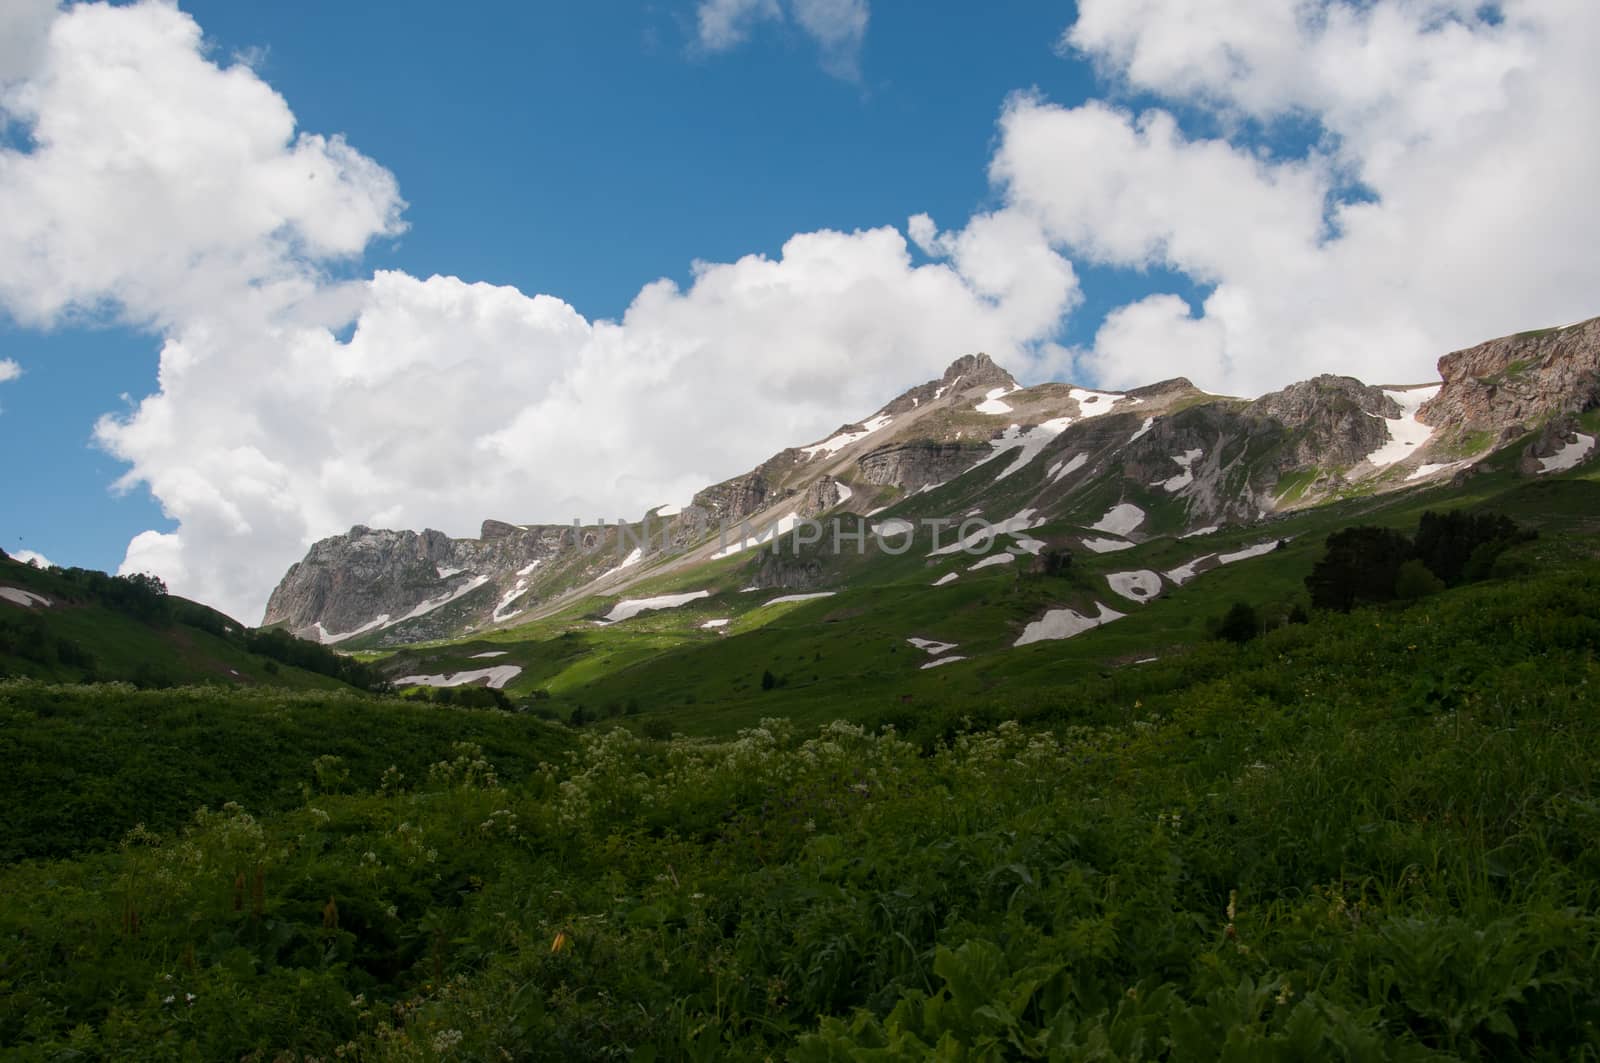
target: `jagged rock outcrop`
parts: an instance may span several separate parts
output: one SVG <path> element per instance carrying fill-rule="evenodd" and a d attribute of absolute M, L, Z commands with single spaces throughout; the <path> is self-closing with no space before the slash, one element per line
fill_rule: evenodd
<path fill-rule="evenodd" d="M 1580 412 L 1600 404 L 1600 317 L 1564 328 L 1540 330 L 1497 339 L 1441 357 L 1437 368 L 1444 383 L 1438 395 L 1422 407 L 1419 416 L 1426 425 L 1453 426 L 1459 430 L 1517 434 L 1528 431 L 1548 416 Z"/>
<path fill-rule="evenodd" d="M 885 445 L 857 458 L 858 478 L 866 484 L 897 487 L 912 493 L 929 485 L 945 482 L 969 468 L 991 450 L 987 443 L 961 442 L 915 441 Z"/>
<path fill-rule="evenodd" d="M 1383 420 L 1400 416 L 1401 408 L 1380 388 L 1366 385 L 1352 377 L 1322 375 L 1257 399 L 1246 408 L 1250 415 L 1279 423 L 1288 431 L 1282 468 L 1315 465 L 1353 465 L 1386 442 L 1389 431 Z"/>

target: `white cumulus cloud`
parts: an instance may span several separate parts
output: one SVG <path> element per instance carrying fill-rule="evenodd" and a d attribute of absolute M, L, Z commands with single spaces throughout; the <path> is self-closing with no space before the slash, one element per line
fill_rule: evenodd
<path fill-rule="evenodd" d="M 0 359 L 0 383 L 8 382 L 16 379 L 22 375 L 23 370 L 19 363 L 12 359 Z"/>
<path fill-rule="evenodd" d="M 776 255 L 697 265 L 687 288 L 663 280 L 643 287 L 620 321 L 589 321 L 560 299 L 446 277 L 382 272 L 364 281 L 330 282 L 327 269 L 401 227 L 395 178 L 339 140 L 297 130 L 288 104 L 245 65 L 220 66 L 206 55 L 195 22 L 166 2 L 124 6 L 79 5 L 60 15 L 11 115 L 29 124 L 33 145 L 0 154 L 0 199 L 19 207 L 0 218 L 0 305 L 28 324 L 91 314 L 155 328 L 162 337 L 158 391 L 96 427 L 99 443 L 130 466 L 121 486 L 148 488 L 179 528 L 135 537 L 122 569 L 157 573 L 174 589 L 254 620 L 274 583 L 312 540 L 358 523 L 473 533 L 483 516 L 525 521 L 630 516 L 746 468 L 783 446 L 820 437 L 964 353 L 980 350 L 1022 362 L 1054 334 L 1078 291 L 1073 268 L 1016 218 L 985 218 L 940 239 L 948 250 L 919 263 L 897 228 L 797 234 Z"/>
<path fill-rule="evenodd" d="M 1437 355 L 1479 339 L 1595 314 L 1600 262 L 1590 252 L 1600 232 L 1592 190 L 1600 180 L 1600 140 L 1578 132 L 1600 126 L 1600 77 L 1591 55 L 1600 34 L 1600 7 L 1585 0 L 1508 0 L 1497 7 L 1444 0 L 1084 0 L 1064 42 L 1125 87 L 1210 113 L 1222 136 L 1191 136 L 1168 109 L 1130 112 L 1097 100 L 1072 108 L 1021 95 L 1006 108 L 992 174 L 1010 208 L 1035 220 L 1053 245 L 1080 259 L 1126 268 L 1167 267 L 1213 289 L 1200 308 L 1172 296 L 1152 296 L 1110 313 L 1079 367 L 1109 385 L 1128 385 L 1183 371 L 1213 389 L 1249 394 L 1330 369 L 1385 382 L 1430 379 Z M 1312 146 L 1298 152 L 1263 152 L 1261 144 L 1282 144 L 1287 121 L 1313 130 Z"/>

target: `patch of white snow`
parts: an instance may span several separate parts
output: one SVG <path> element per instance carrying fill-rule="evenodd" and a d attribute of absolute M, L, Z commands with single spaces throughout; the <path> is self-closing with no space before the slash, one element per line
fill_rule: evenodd
<path fill-rule="evenodd" d="M 1106 578 L 1111 589 L 1122 597 L 1137 601 L 1147 601 L 1160 593 L 1162 586 L 1161 578 L 1156 572 L 1148 570 L 1134 571 L 1108 574 Z"/>
<path fill-rule="evenodd" d="M 828 591 L 781 596 L 763 603 L 764 606 L 769 606 L 786 603 L 806 601 L 834 596 L 838 592 Z"/>
<path fill-rule="evenodd" d="M 487 686 L 492 689 L 501 689 L 523 671 L 520 666 L 504 665 L 486 669 L 441 675 L 416 675 L 404 677 L 394 680 L 394 684 L 405 686 L 454 687 L 473 683 L 481 679 L 488 679 Z"/>
<path fill-rule="evenodd" d="M 1400 405 L 1402 410 L 1400 418 L 1385 419 L 1389 438 L 1386 443 L 1366 456 L 1365 461 L 1376 467 L 1384 467 L 1403 460 L 1411 455 L 1431 437 L 1434 430 L 1416 419 L 1421 406 L 1440 392 L 1441 384 L 1404 390 L 1387 390 L 1383 393 Z"/>
<path fill-rule="evenodd" d="M 843 448 L 880 430 L 893 421 L 889 415 L 880 414 L 863 423 L 859 430 L 842 432 L 819 444 L 802 449 L 808 460 L 814 460 L 820 453 L 830 456 Z"/>
<path fill-rule="evenodd" d="M 965 660 L 968 658 L 959 655 L 953 656 L 942 657 L 919 666 L 924 670 Z"/>
<path fill-rule="evenodd" d="M 959 647 L 958 644 L 940 642 L 933 640 L 928 640 L 915 637 L 911 637 L 906 640 L 914 646 L 925 651 L 931 656 L 937 656 Z"/>
<path fill-rule="evenodd" d="M 676 608 L 696 600 L 710 596 L 710 591 L 702 590 L 683 594 L 659 596 L 645 599 L 627 599 L 618 602 L 607 615 L 597 623 L 603 624 L 613 624 L 633 617 L 647 611 Z"/>
<path fill-rule="evenodd" d="M 1014 644 L 1018 647 L 1039 641 L 1071 638 L 1083 632 L 1121 618 L 1127 614 L 1118 613 L 1102 603 L 1097 603 L 1098 614 L 1094 616 L 1083 616 L 1070 609 L 1053 610 L 1046 612 L 1040 620 L 1030 623 Z"/>
<path fill-rule="evenodd" d="M 1566 444 L 1556 454 L 1540 460 L 1540 474 L 1570 470 L 1575 467 L 1595 446 L 1595 437 L 1578 434 L 1575 442 Z"/>
<path fill-rule="evenodd" d="M 1107 512 L 1099 521 L 1090 526 L 1091 530 L 1105 532 L 1113 535 L 1124 536 L 1138 528 L 1145 521 L 1146 515 L 1140 507 L 1131 503 L 1120 503 Z"/>
<path fill-rule="evenodd" d="M 1002 397 L 1021 389 L 1016 387 L 997 387 L 987 392 L 984 400 L 980 402 L 974 407 L 977 412 L 992 415 L 999 415 L 1013 412 L 1012 407 L 1002 401 Z"/>
<path fill-rule="evenodd" d="M 1058 462 L 1051 466 L 1047 473 L 1053 483 L 1059 482 L 1087 464 L 1088 458 L 1087 454 L 1080 453 L 1075 455 L 1070 459 L 1063 462 Z"/>
<path fill-rule="evenodd" d="M 967 571 L 971 572 L 998 565 L 1013 563 L 1016 555 L 1006 552 L 1002 552 L 987 557 L 970 566 Z"/>
<path fill-rule="evenodd" d="M 52 602 L 45 597 L 33 592 L 11 587 L 0 587 L 0 598 L 25 608 L 32 608 L 35 603 L 51 608 Z"/>

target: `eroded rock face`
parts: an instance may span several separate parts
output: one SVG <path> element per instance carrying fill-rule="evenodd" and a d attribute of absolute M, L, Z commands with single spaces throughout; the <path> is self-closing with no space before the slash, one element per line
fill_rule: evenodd
<path fill-rule="evenodd" d="M 291 632 L 317 640 L 334 639 L 371 625 L 381 617 L 396 624 L 425 604 L 449 597 L 474 582 L 492 589 L 474 592 L 492 607 L 494 589 L 514 583 L 518 572 L 536 561 L 544 564 L 573 548 L 571 528 L 552 526 L 526 528 L 497 521 L 484 521 L 485 535 L 479 539 L 453 539 L 438 530 L 412 531 L 376 530 L 359 525 L 342 535 L 315 542 L 304 559 L 291 567 L 269 599 L 263 625 L 285 625 Z"/>
<path fill-rule="evenodd" d="M 1426 424 L 1436 426 L 1452 425 L 1464 430 L 1520 434 L 1547 416 L 1581 412 L 1600 403 L 1600 318 L 1559 329 L 1542 330 L 1498 339 L 1443 356 L 1437 366 L 1444 383 L 1439 394 L 1423 406 L 1418 417 Z"/>
<path fill-rule="evenodd" d="M 1366 385 L 1352 377 L 1322 375 L 1259 398 L 1245 409 L 1249 415 L 1274 420 L 1288 430 L 1284 468 L 1312 465 L 1353 465 L 1388 441 L 1389 435 L 1384 419 L 1399 417 L 1402 411 L 1397 403 L 1377 387 Z"/>
<path fill-rule="evenodd" d="M 867 484 L 899 487 L 910 493 L 929 485 L 946 482 L 968 469 L 992 450 L 986 443 L 921 441 L 886 445 L 857 459 L 858 476 Z"/>

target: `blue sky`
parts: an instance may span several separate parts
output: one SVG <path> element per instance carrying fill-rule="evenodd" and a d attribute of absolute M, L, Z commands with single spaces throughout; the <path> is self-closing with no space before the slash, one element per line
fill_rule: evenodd
<path fill-rule="evenodd" d="M 1589 0 L 1510 0 L 1489 10 L 1466 0 L 1318 0 L 1293 8 L 1244 0 L 874 4 L 869 0 L 684 0 L 569 4 L 271 3 L 179 0 L 56 8 L 55 0 L 0 0 L 0 357 L 22 371 L 0 385 L 5 549 L 33 548 L 59 563 L 156 571 L 182 591 L 248 615 L 308 542 L 360 522 L 470 533 L 484 516 L 546 520 L 641 509 L 745 469 L 780 447 L 819 438 L 973 349 L 987 349 L 1029 381 L 1049 376 L 1120 388 L 1184 373 L 1216 392 L 1251 395 L 1326 370 L 1386 383 L 1428 379 L 1439 353 L 1500 333 L 1592 315 L 1600 274 L 1591 254 L 1600 150 L 1569 134 L 1600 109 L 1600 85 L 1581 43 L 1600 34 Z M 845 45 L 824 46 L 812 21 L 856 16 Z M 706 12 L 734 13 L 737 32 L 712 39 Z"/>
<path fill-rule="evenodd" d="M 816 46 L 795 27 L 773 27 L 734 52 L 710 54 L 697 47 L 690 5 L 606 0 L 580 4 L 479 3 L 445 17 L 436 3 L 248 3 L 185 0 L 219 57 L 248 52 L 261 75 L 291 102 L 302 129 L 340 134 L 395 173 L 407 203 L 408 232 L 372 245 L 364 266 L 446 274 L 559 295 L 590 318 L 620 316 L 645 282 L 666 275 L 687 283 L 693 260 L 729 261 L 750 253 L 775 253 L 794 232 L 897 224 L 916 211 L 957 222 L 991 198 L 985 173 L 1000 106 L 1012 91 L 1031 87 L 1072 103 L 1094 90 L 1086 63 L 1057 55 L 1053 45 L 1069 21 L 1059 3 L 1018 2 L 995 11 L 955 1 L 875 9 L 859 83 L 832 77 L 819 66 Z M 36 330 L 0 323 L 0 353 L 25 362 L 26 377 L 0 394 L 0 450 L 30 456 L 5 474 L 16 497 L 3 548 L 32 547 L 59 563 L 115 570 L 131 537 L 144 529 L 174 527 L 145 489 L 110 490 L 125 468 L 90 440 L 95 420 L 154 389 L 159 337 L 115 326 Z M 1098 280 L 1115 303 L 1136 280 L 1109 269 Z M 1091 314 L 1073 318 L 1079 332 L 1092 333 Z"/>

